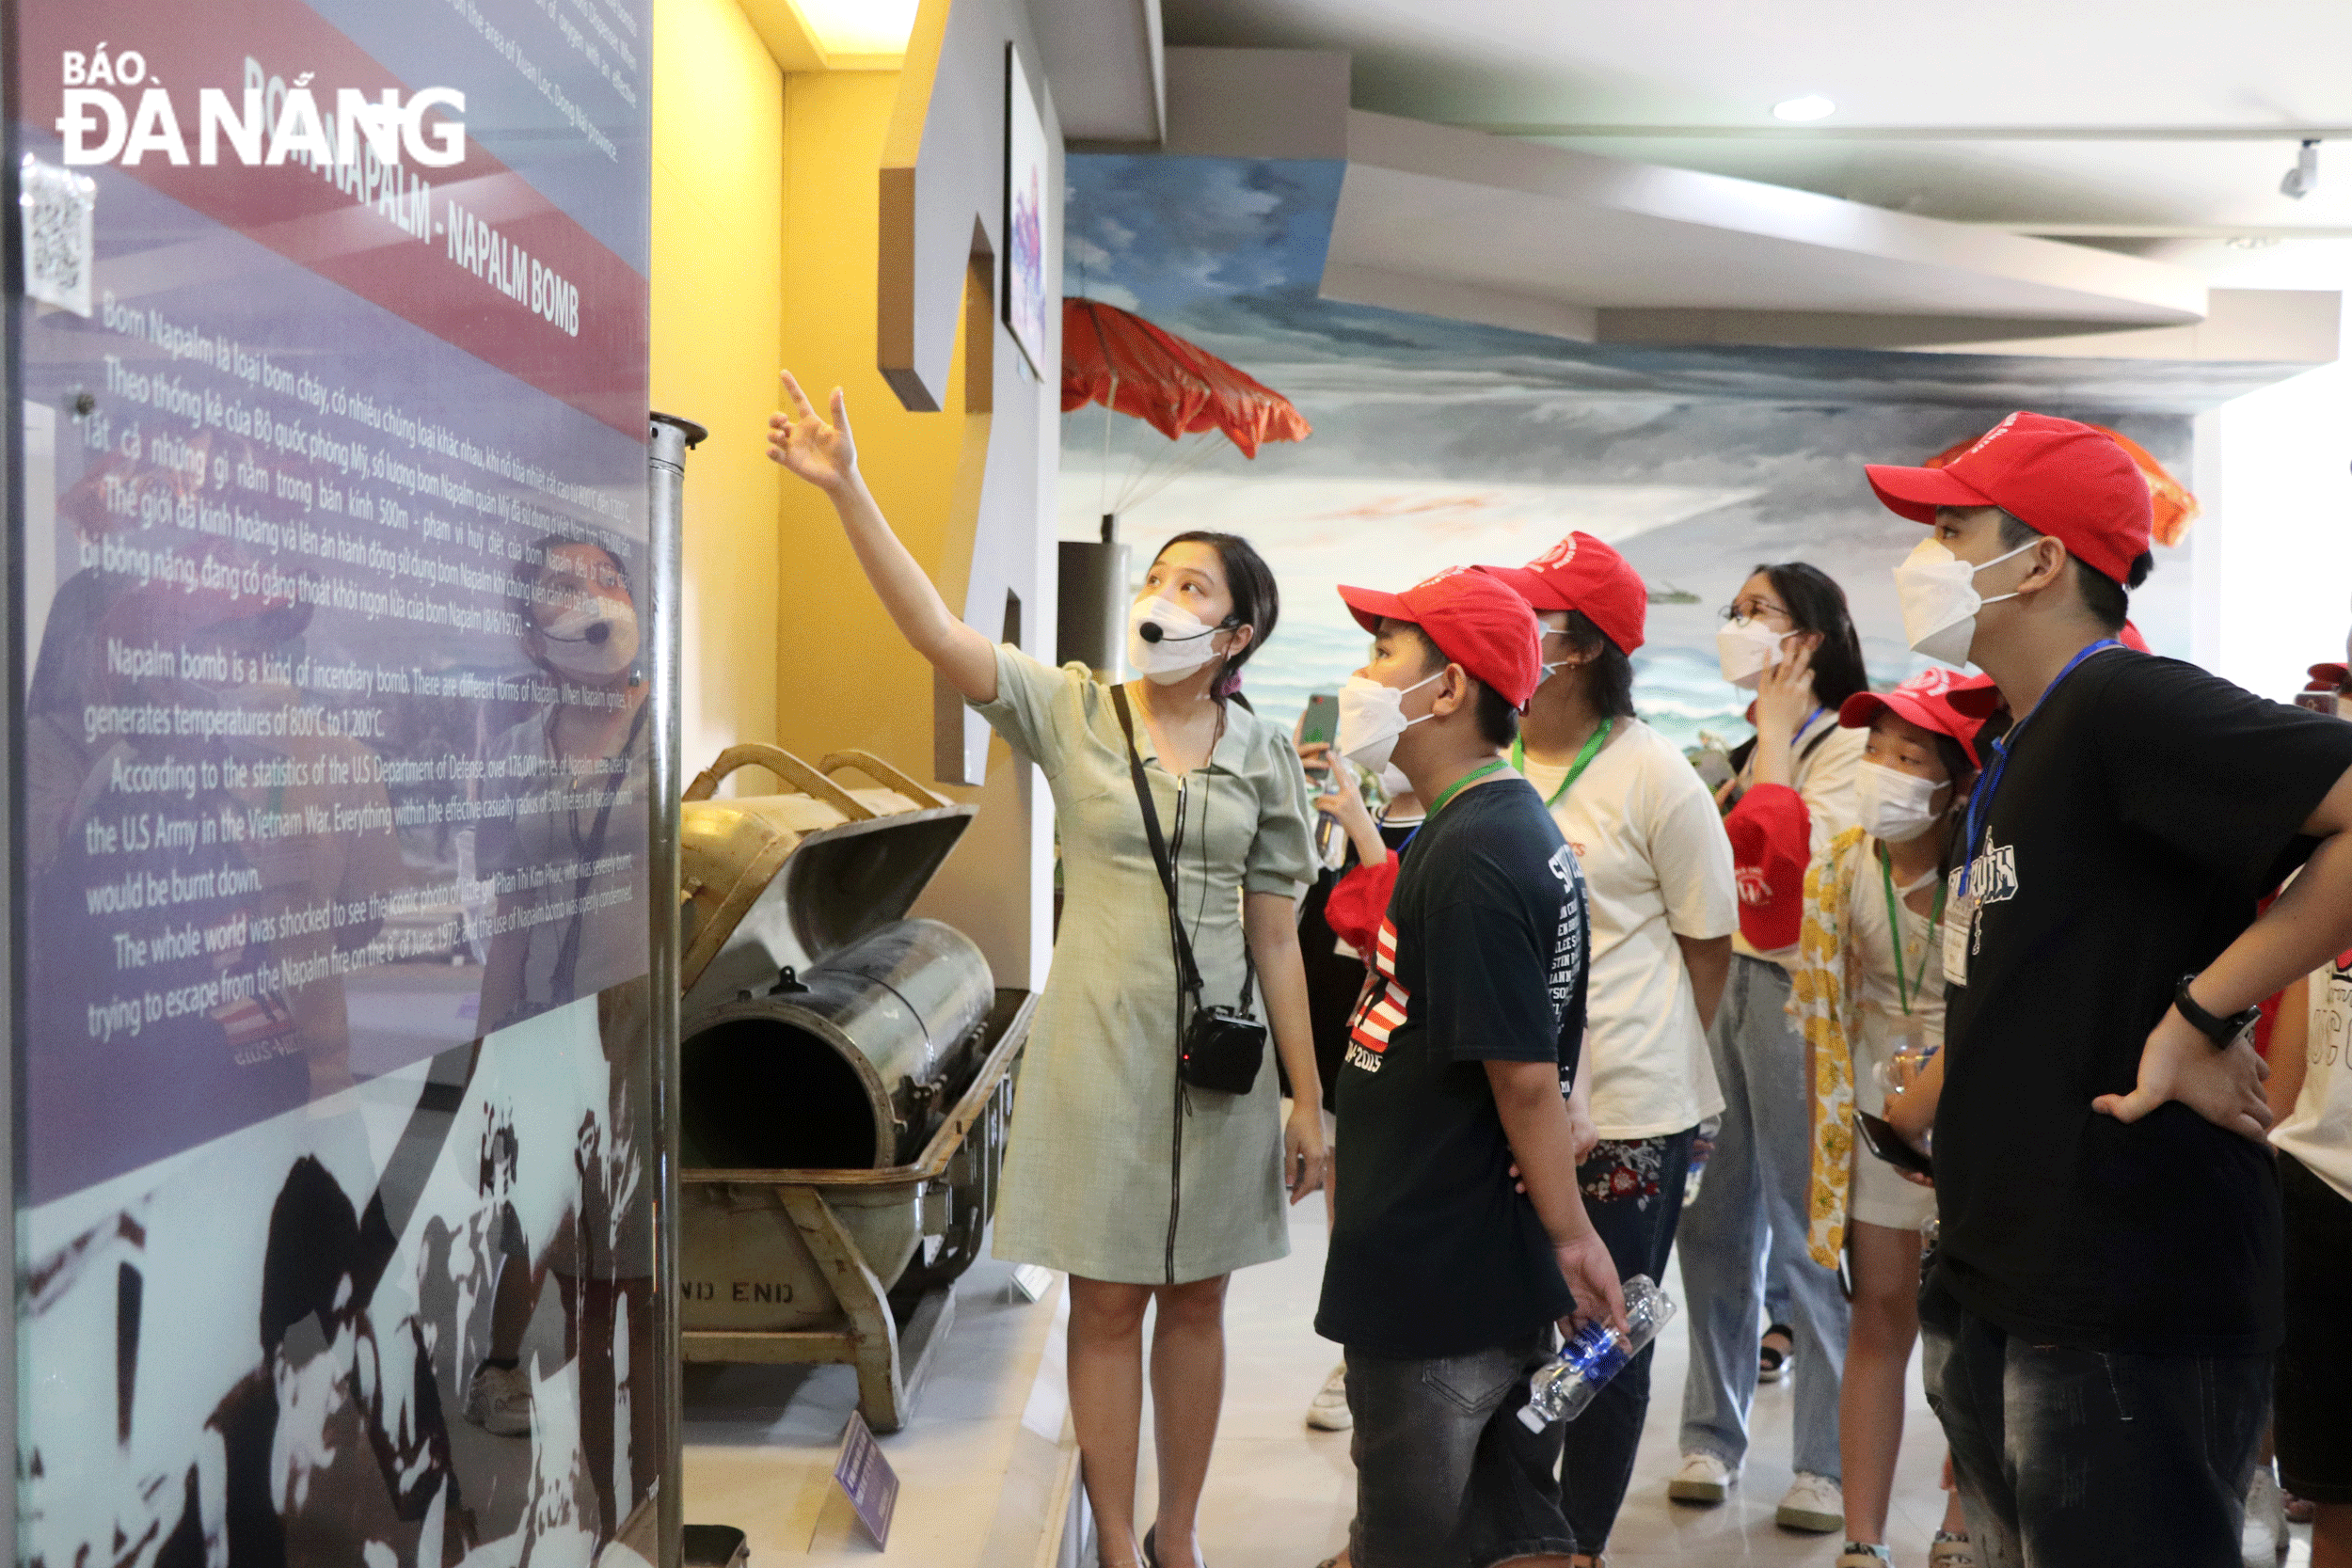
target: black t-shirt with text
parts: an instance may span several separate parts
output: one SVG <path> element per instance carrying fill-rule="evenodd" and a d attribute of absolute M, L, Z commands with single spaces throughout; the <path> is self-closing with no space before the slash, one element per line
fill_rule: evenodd
<path fill-rule="evenodd" d="M 2280 1342 L 2281 1278 L 2279 1201 L 2268 1150 L 2170 1101 L 2132 1126 L 2092 1111 L 2093 1097 L 2133 1089 L 2143 1047 L 2185 974 L 2203 969 L 2251 923 L 2257 902 L 2314 847 L 2299 829 L 2352 762 L 2352 724 L 2261 699 L 2188 664 L 2117 649 L 2093 655 L 2042 701 L 2018 733 L 1973 852 L 1969 891 L 1980 899 L 1963 982 L 1949 988 L 1947 1074 L 1933 1135 L 1943 1261 L 1963 1305 L 2029 1341 L 2096 1350 L 2215 1355 L 2266 1354 Z"/>
<path fill-rule="evenodd" d="M 1574 856 L 1534 789 L 1515 775 L 1464 790 L 1430 820 L 1405 852 L 1339 1079 L 1338 1192 L 1316 1330 L 1326 1338 L 1380 1355 L 1426 1360 L 1505 1344 L 1570 1311 L 1573 1302 L 1532 1202 L 1513 1189 L 1510 1150 L 1483 1063 L 1535 1060 L 1554 1064 L 1565 1092 L 1584 1036 L 1588 923 L 1584 888 Z"/>

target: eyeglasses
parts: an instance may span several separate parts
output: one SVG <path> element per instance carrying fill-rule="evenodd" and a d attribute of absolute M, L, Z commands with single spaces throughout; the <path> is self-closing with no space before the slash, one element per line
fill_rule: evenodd
<path fill-rule="evenodd" d="M 1769 614 L 1778 615 L 1794 623 L 1793 613 L 1785 607 L 1768 600 L 1751 597 L 1737 600 L 1722 609 L 1719 613 L 1724 621 L 1755 620 Z"/>

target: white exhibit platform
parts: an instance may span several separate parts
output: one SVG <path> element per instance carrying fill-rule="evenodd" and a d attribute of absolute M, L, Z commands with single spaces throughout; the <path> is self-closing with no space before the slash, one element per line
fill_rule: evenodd
<path fill-rule="evenodd" d="M 1058 1275 L 1041 1300 L 1033 1304 L 1011 1287 L 1012 1266 L 984 1258 L 958 1283 L 955 1323 L 915 1400 L 907 1428 L 878 1440 L 900 1484 L 887 1556 L 926 1568 L 1057 1568 L 1081 1562 L 1076 1451 L 1069 1425 L 1064 1370 L 1067 1290 Z M 857 1391 L 852 1366 L 733 1366 L 690 1370 L 685 1427 L 685 1513 L 689 1523 L 729 1525 L 747 1532 L 751 1563 L 871 1564 L 879 1555 L 833 1481 L 834 1466 Z"/>

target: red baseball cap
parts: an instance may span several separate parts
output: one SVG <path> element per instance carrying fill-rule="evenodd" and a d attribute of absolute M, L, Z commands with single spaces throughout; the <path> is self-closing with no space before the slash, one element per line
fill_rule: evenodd
<path fill-rule="evenodd" d="M 1376 636 L 1383 618 L 1410 623 L 1420 627 L 1445 657 L 1504 697 L 1515 709 L 1525 709 L 1540 681 L 1540 623 L 1521 594 L 1480 570 L 1459 566 L 1449 568 L 1398 594 L 1342 585 L 1337 591 L 1360 626 Z"/>
<path fill-rule="evenodd" d="M 2311 689 L 2324 689 L 2340 692 L 2347 683 L 2347 666 L 2344 662 L 2331 663 L 2317 663 L 2309 667 L 2308 673 L 2312 682 Z"/>
<path fill-rule="evenodd" d="M 1961 744 L 1972 763 L 1982 766 L 1975 740 L 1987 717 L 1997 706 L 1998 693 L 1990 676 L 1964 677 L 1947 668 L 1932 668 L 1908 679 L 1888 692 L 1862 691 L 1848 698 L 1839 709 L 1839 721 L 1845 728 L 1867 728 L 1882 711 L 1890 711 L 1921 728 L 1951 737 Z M 1990 691 L 1992 703 L 1971 694 Z"/>
<path fill-rule="evenodd" d="M 1996 506 L 2041 532 L 2058 538 L 2074 556 L 2119 584 L 2127 578 L 2132 562 L 2151 547 L 2153 511 L 2148 486 L 2129 454 L 2105 433 L 2080 422 L 2021 411 L 2010 414 L 1950 464 L 1935 468 L 1866 464 L 1866 474 L 1877 497 L 1890 509 L 1919 523 L 1932 524 L 1936 508 Z"/>
<path fill-rule="evenodd" d="M 1613 548 L 1590 534 L 1574 531 L 1552 548 L 1521 568 L 1486 566 L 1476 569 L 1499 579 L 1520 594 L 1535 611 L 1573 610 L 1582 613 L 1621 652 L 1629 655 L 1644 642 L 1648 591 L 1644 581 Z"/>

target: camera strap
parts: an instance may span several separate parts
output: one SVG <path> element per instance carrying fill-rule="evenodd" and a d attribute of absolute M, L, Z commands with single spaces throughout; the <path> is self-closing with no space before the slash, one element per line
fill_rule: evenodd
<path fill-rule="evenodd" d="M 1111 687 L 1113 704 L 1124 738 L 1130 771 L 1148 842 L 1163 886 L 1177 957 L 1179 978 L 1196 1010 L 1200 1007 L 1203 984 L 1181 912 L 1175 871 L 1152 791 L 1136 741 L 1132 713 L 1123 684 Z M 1245 940 L 1246 976 L 1240 1001 L 1240 1011 L 1248 1013 L 1254 994 L 1254 959 L 1248 952 Z"/>

